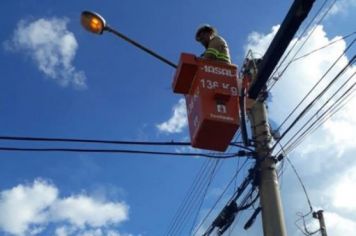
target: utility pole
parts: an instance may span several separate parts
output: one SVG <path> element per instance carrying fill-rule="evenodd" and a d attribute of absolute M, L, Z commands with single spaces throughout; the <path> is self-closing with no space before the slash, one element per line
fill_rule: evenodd
<path fill-rule="evenodd" d="M 258 171 L 257 178 L 260 196 L 260 203 L 262 211 L 262 219 L 264 236 L 287 236 L 282 204 L 279 189 L 278 179 L 276 169 L 276 158 L 272 157 L 270 143 L 272 138 L 268 121 L 268 115 L 264 96 L 260 96 L 266 86 L 267 81 L 301 24 L 307 16 L 310 11 L 315 0 L 295 0 L 276 35 L 270 45 L 261 61 L 256 67 L 252 76 L 252 83 L 248 91 L 248 98 L 247 115 L 249 116 L 254 144 L 257 155 L 256 160 L 256 166 Z"/>
<path fill-rule="evenodd" d="M 265 236 L 287 236 L 282 205 L 279 189 L 278 180 L 276 170 L 276 161 L 270 153 L 270 143 L 272 138 L 270 131 L 266 106 L 263 102 L 258 101 L 254 105 L 247 113 L 250 120 L 252 133 L 257 155 L 256 161 L 257 169 L 257 179 L 260 195 L 260 204 L 262 208 L 262 213 L 263 231 Z"/>
<path fill-rule="evenodd" d="M 313 212 L 313 218 L 318 219 L 319 221 L 320 227 L 320 231 L 322 236 L 327 236 L 326 227 L 324 218 L 323 214 L 323 210 L 320 210 L 316 212 Z"/>

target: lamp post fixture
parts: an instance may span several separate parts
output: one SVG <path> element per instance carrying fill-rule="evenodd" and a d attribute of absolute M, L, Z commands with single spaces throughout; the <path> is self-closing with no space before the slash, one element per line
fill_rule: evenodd
<path fill-rule="evenodd" d="M 81 15 L 81 23 L 84 28 L 89 31 L 96 34 L 102 34 L 106 27 L 106 22 L 104 18 L 97 13 L 88 11 L 83 11 Z"/>
<path fill-rule="evenodd" d="M 107 25 L 105 20 L 102 16 L 97 13 L 89 11 L 83 11 L 81 14 L 81 23 L 84 28 L 90 32 L 101 35 L 105 31 L 111 32 L 112 33 L 130 43 L 158 59 L 174 68 L 178 68 L 176 64 L 161 56 L 153 51 L 133 40 L 129 38 L 123 34 Z"/>

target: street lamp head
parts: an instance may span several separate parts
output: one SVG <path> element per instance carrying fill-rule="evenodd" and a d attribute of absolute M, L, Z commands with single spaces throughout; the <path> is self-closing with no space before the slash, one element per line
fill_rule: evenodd
<path fill-rule="evenodd" d="M 81 23 L 84 28 L 89 31 L 96 34 L 102 34 L 103 32 L 106 28 L 106 23 L 104 18 L 98 14 L 94 12 L 87 11 L 83 11 L 81 14 Z"/>

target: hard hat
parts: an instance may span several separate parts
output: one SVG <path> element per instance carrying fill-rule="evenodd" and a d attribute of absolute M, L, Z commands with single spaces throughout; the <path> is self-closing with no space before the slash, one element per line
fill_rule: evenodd
<path fill-rule="evenodd" d="M 205 24 L 201 26 L 197 29 L 195 36 L 196 41 L 200 41 L 199 37 L 198 37 L 201 32 L 206 32 L 204 31 L 211 32 L 214 34 L 216 34 L 216 29 L 210 25 L 209 24 Z"/>

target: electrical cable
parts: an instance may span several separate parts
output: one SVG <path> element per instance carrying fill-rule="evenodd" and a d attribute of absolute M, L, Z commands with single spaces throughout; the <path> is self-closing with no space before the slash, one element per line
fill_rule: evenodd
<path fill-rule="evenodd" d="M 135 141 L 110 140 L 87 139 L 69 138 L 58 138 L 36 137 L 14 136 L 0 136 L 0 140 L 18 141 L 41 142 L 61 142 L 84 143 L 95 143 L 102 144 L 125 145 L 132 145 L 155 146 L 191 146 L 191 142 L 177 142 L 173 141 L 163 142 L 164 141 L 159 142 Z M 237 142 L 233 142 L 229 145 L 245 149 L 251 151 L 253 151 L 252 150 Z"/>
<path fill-rule="evenodd" d="M 241 130 L 239 130 L 235 136 L 234 141 L 233 143 L 237 143 L 240 138 L 242 138 L 241 135 Z M 196 217 L 193 223 L 192 227 L 190 231 L 190 234 L 191 236 L 194 229 L 193 227 L 194 227 L 196 220 L 197 222 L 197 217 L 199 213 L 201 207 L 200 205 L 199 210 L 196 214 Z M 238 163 L 236 171 L 238 171 L 239 168 L 240 158 L 238 158 Z M 231 145 L 228 150 L 228 152 L 231 148 Z M 200 202 L 203 203 L 203 202 L 204 201 Z"/>
<path fill-rule="evenodd" d="M 193 199 L 196 195 L 202 193 L 199 189 L 203 184 L 198 185 L 193 183 L 190 188 L 191 189 L 180 206 L 177 212 L 176 213 L 174 218 L 170 224 L 169 230 L 167 231 L 169 232 L 164 235 L 173 235 L 184 227 L 183 221 L 184 221 L 190 217 L 186 216 L 188 217 L 183 217 L 189 210 L 192 211 L 196 208 L 194 208 L 195 203 Z M 199 205 L 197 213 L 196 211 L 196 216 L 192 226 L 193 228 L 195 223 L 201 207 L 204 201 L 205 196 L 209 186 L 206 185 L 205 192 L 200 198 L 200 202 Z M 230 151 L 231 147 L 232 147 L 236 146 L 233 144 L 237 144 L 241 142 L 238 142 L 238 141 L 242 132 L 238 131 L 233 141 L 227 151 L 227 152 Z M 210 179 L 206 174 L 204 177 L 197 175 L 200 177 L 204 180 Z M 215 176 L 218 171 L 218 169 L 222 166 L 220 165 L 219 166 L 215 172 Z M 193 191 L 194 189 L 195 191 L 194 193 Z M 196 192 L 200 192 L 200 193 L 196 193 Z M 197 202 L 199 199 L 198 200 L 195 199 Z M 218 162 L 220 161 L 219 159 Z M 187 214 L 190 215 L 192 214 Z"/>
<path fill-rule="evenodd" d="M 204 185 L 203 183 L 197 184 L 196 181 L 198 177 L 204 179 L 202 180 L 206 180 L 209 179 L 207 174 L 206 173 L 203 177 L 202 174 L 198 174 L 196 178 L 190 188 L 190 190 L 181 204 L 174 217 L 170 224 L 168 231 L 165 235 L 173 235 L 184 227 L 183 221 L 184 221 L 189 218 L 183 215 L 187 215 L 187 211 L 191 211 L 195 209 L 194 208 L 195 203 L 193 198 L 198 194 L 199 195 L 200 188 Z M 234 140 L 231 144 L 227 151 L 227 152 L 230 151 L 231 147 L 236 146 L 232 144 L 237 144 L 240 136 L 240 131 L 238 131 Z M 196 213 L 196 217 L 198 213 L 199 214 L 200 209 L 204 201 L 204 200 L 206 193 L 200 198 L 199 209 Z M 218 169 L 222 166 L 220 165 L 219 166 L 215 172 L 215 176 L 218 171 Z M 207 191 L 209 186 L 208 186 L 204 189 Z M 196 219 L 193 222 L 193 228 L 195 223 Z M 218 162 L 220 161 L 218 158 Z"/>
<path fill-rule="evenodd" d="M 292 58 L 282 71 L 278 76 L 280 77 L 283 76 L 283 75 L 293 61 L 293 60 L 305 45 L 308 40 L 309 40 L 311 36 L 314 32 L 317 27 L 322 21 L 335 4 L 336 2 L 336 0 L 334 0 L 332 3 L 319 20 L 314 26 L 310 33 L 309 34 L 302 44 L 297 50 L 294 54 Z M 277 80 L 275 80 L 275 82 L 271 85 L 269 87 L 268 91 L 270 91 L 274 86 L 276 84 Z M 319 8 L 320 12 L 324 5 L 320 9 Z M 297 39 L 296 44 L 298 41 Z M 325 1 L 324 4 L 326 3 Z"/>
<path fill-rule="evenodd" d="M 204 193 L 199 204 L 198 210 L 196 212 L 193 222 L 189 231 L 190 232 L 189 235 L 192 235 L 193 229 L 194 231 L 194 226 L 198 218 L 199 213 L 201 209 L 206 196 L 208 190 L 211 184 L 214 177 L 214 174 L 216 174 L 216 166 L 215 164 L 214 169 L 209 178 L 209 181 L 205 188 Z M 217 162 L 216 164 L 218 164 Z"/>
<path fill-rule="evenodd" d="M 211 160 L 206 160 L 201 167 L 198 172 L 193 182 L 188 190 L 188 194 L 186 194 L 183 201 L 180 205 L 177 211 L 172 219 L 167 231 L 165 235 L 171 235 L 170 233 L 174 230 L 179 221 L 182 217 L 182 215 L 185 210 L 190 204 L 191 198 L 193 193 L 198 187 L 200 183 L 200 181 L 206 177 L 205 174 L 208 168 L 209 164 L 213 163 L 212 162 Z"/>
<path fill-rule="evenodd" d="M 343 36 L 342 37 L 327 44 L 323 46 L 313 50 L 307 53 L 292 60 L 292 62 L 295 62 L 296 61 L 304 58 L 310 56 L 310 55 L 315 53 L 332 45 L 342 40 L 344 40 L 350 37 L 355 34 L 356 34 L 356 30 L 355 32 L 353 32 L 347 35 Z"/>
<path fill-rule="evenodd" d="M 314 117 L 321 111 L 323 107 L 325 107 L 327 103 L 331 101 L 331 100 L 340 90 L 336 91 L 323 105 L 303 126 L 304 127 L 300 128 L 298 132 L 292 136 L 285 145 L 288 153 L 292 150 L 304 140 L 306 136 L 315 131 L 322 124 L 334 114 L 341 108 L 340 104 L 344 105 L 346 104 L 341 104 L 356 90 L 352 90 L 356 87 L 356 82 L 355 82 L 336 100 L 338 101 L 333 104 L 320 115 L 319 116 L 303 133 L 296 138 L 296 136 L 311 120 Z M 352 77 L 356 75 L 356 72 L 352 74 L 342 86 L 343 87 Z M 330 113 L 331 113 L 328 118 L 324 118 Z M 290 143 L 293 139 L 293 143 L 290 144 Z"/>
<path fill-rule="evenodd" d="M 228 236 L 231 236 L 232 232 L 233 232 L 234 228 L 237 224 L 238 223 L 241 216 L 239 213 L 235 218 L 231 228 L 230 226 L 230 228 Z M 237 162 L 235 174 L 239 169 L 240 167 L 240 162 L 241 158 L 237 158 Z M 235 181 L 234 186 L 235 184 L 234 188 L 234 192 L 236 192 L 238 188 L 237 183 L 237 178 L 235 178 L 234 183 Z M 243 129 L 239 129 L 239 134 L 237 136 L 237 140 L 241 135 L 241 139 L 244 139 L 242 135 L 243 135 L 241 130 Z M 247 123 L 247 120 L 246 121 Z"/>
<path fill-rule="evenodd" d="M 23 141 L 30 141 L 37 142 L 41 141 L 50 142 L 63 142 L 84 143 L 91 143 L 110 144 L 131 145 L 169 145 L 186 146 L 191 145 L 190 142 L 173 142 L 175 141 L 167 142 L 150 142 L 132 141 L 128 141 L 106 140 L 88 139 L 66 138 L 57 138 L 35 137 L 13 136 L 0 136 L 0 140 L 4 140 Z"/>
<path fill-rule="evenodd" d="M 304 140 L 305 136 L 309 134 L 310 132 L 314 132 L 316 130 L 312 127 L 319 127 L 318 123 L 323 122 L 323 121 L 330 111 L 336 106 L 342 102 L 344 97 L 351 93 L 356 84 L 356 82 L 351 85 L 337 100 L 336 102 L 335 102 L 320 115 L 320 113 L 327 104 L 339 93 L 342 91 L 342 90 L 349 82 L 356 73 L 355 71 L 353 74 L 348 77 L 345 81 L 324 103 L 304 124 L 297 132 L 292 135 L 290 139 L 286 142 L 284 146 L 287 147 L 286 150 L 293 149 L 294 149 L 296 144 L 297 146 L 300 142 L 300 141 Z M 304 131 L 301 135 L 297 137 L 297 136 L 303 129 Z M 312 122 L 313 118 L 315 117 L 317 116 L 319 117 L 313 121 L 315 122 Z M 310 124 L 308 128 L 304 130 L 304 128 L 309 124 Z M 281 151 L 276 155 L 278 156 Z"/>
<path fill-rule="evenodd" d="M 186 225 L 187 220 L 191 217 L 193 212 L 196 207 L 198 202 L 204 197 L 204 190 L 212 179 L 216 170 L 217 165 L 219 164 L 218 160 L 215 160 L 212 164 L 206 175 L 202 180 L 201 184 L 196 189 L 195 188 L 193 193 L 190 197 L 190 200 L 179 219 L 178 223 L 174 229 L 169 235 L 172 236 L 176 235 L 178 236 L 183 234 L 181 233 L 183 229 Z"/>
<path fill-rule="evenodd" d="M 76 148 L 30 148 L 8 147 L 2 147 L 4 146 L 0 147 L 0 151 L 23 152 L 23 151 L 28 152 L 68 152 L 91 153 L 107 153 L 116 154 L 121 153 L 132 154 L 136 154 L 159 155 L 182 156 L 200 156 L 215 159 L 224 159 L 233 158 L 239 155 L 237 154 L 239 153 L 228 153 L 217 156 L 216 155 L 201 153 L 183 153 L 169 152 L 147 151 L 132 150 L 118 149 L 98 149 Z"/>
<path fill-rule="evenodd" d="M 311 131 L 309 132 L 314 132 L 315 129 L 317 129 L 329 119 L 331 118 L 346 105 L 350 102 L 351 99 L 355 98 L 355 95 L 356 90 L 355 89 L 351 91 L 343 97 L 342 96 L 341 101 L 329 111 L 330 113 L 331 114 L 327 117 L 328 118 L 323 120 Z M 351 97 L 351 95 L 354 95 L 354 96 Z"/>
<path fill-rule="evenodd" d="M 238 199 L 243 193 L 249 184 L 253 181 L 254 175 L 254 170 L 255 168 L 249 170 L 249 174 L 248 175 L 241 184 L 237 190 L 224 207 L 204 234 L 204 236 L 206 235 L 210 235 L 210 234 L 214 229 L 217 225 L 216 222 L 221 222 L 217 224 L 222 224 L 222 221 L 225 221 L 229 219 L 226 217 L 231 217 L 235 218 L 236 211 L 244 210 L 251 206 L 247 204 L 247 200 L 250 198 L 256 187 L 257 186 L 253 186 L 249 194 L 246 194 L 244 199 L 243 199 L 238 207 L 236 202 Z M 231 226 L 232 222 L 226 222 L 227 224 L 222 229 L 220 225 L 220 229 L 219 232 L 222 233 L 229 227 Z M 256 197 L 251 204 L 255 202 L 258 197 Z M 229 214 L 234 214 L 232 215 Z"/>
<path fill-rule="evenodd" d="M 272 151 L 277 145 L 285 136 L 295 125 L 312 107 L 328 90 L 346 70 L 353 62 L 356 58 L 356 56 L 354 56 L 345 67 L 344 66 L 341 70 L 323 90 L 309 103 L 295 119 L 288 127 L 283 133 L 280 138 L 274 145 L 272 148 Z"/>
<path fill-rule="evenodd" d="M 257 193 L 255 197 L 253 199 L 252 197 L 257 187 L 253 186 L 240 202 L 239 204 L 235 203 L 242 194 L 246 188 L 247 187 L 246 182 L 248 185 L 247 179 L 245 179 L 245 180 L 242 184 L 239 189 L 236 193 L 236 197 L 231 198 L 210 226 L 203 235 L 206 236 L 210 235 L 210 234 L 216 227 L 220 229 L 218 231 L 219 235 L 221 235 L 229 228 L 234 224 L 234 222 L 235 218 L 238 213 L 251 207 L 259 198 L 259 194 Z M 251 199 L 250 202 L 249 201 L 248 203 L 249 199 Z"/>
<path fill-rule="evenodd" d="M 327 75 L 338 62 L 352 46 L 356 40 L 355 38 L 343 52 L 333 63 L 321 77 L 317 82 L 308 92 L 303 98 L 297 105 L 287 116 L 282 122 L 277 129 L 278 130 L 282 129 L 281 128 L 287 121 L 296 111 L 311 94 L 317 86 L 321 83 L 323 79 L 325 79 Z"/>
<path fill-rule="evenodd" d="M 313 232 L 310 232 L 307 228 L 305 221 L 305 218 L 312 214 L 314 212 L 310 198 L 306 189 L 305 185 L 298 172 L 295 166 L 290 159 L 286 155 L 285 158 L 291 167 L 299 182 L 302 188 L 308 204 L 309 208 L 309 209 L 308 213 L 304 214 L 300 212 L 297 213 L 297 216 L 300 218 L 294 222 L 297 227 L 304 235 L 309 236 L 310 236 L 320 231 L 320 229 Z M 301 219 L 302 220 L 304 229 L 300 227 L 298 223 Z"/>
<path fill-rule="evenodd" d="M 247 163 L 249 159 L 246 159 L 243 164 L 242 164 L 240 168 L 234 175 L 230 181 L 226 186 L 224 190 L 220 195 L 203 219 L 195 230 L 193 234 L 191 235 L 195 235 L 199 229 L 203 226 L 204 223 L 207 219 L 213 210 L 217 205 L 218 203 L 222 198 L 225 194 L 228 189 L 240 172 L 244 167 Z"/>
<path fill-rule="evenodd" d="M 313 208 L 307 191 L 305 185 L 300 176 L 294 165 L 291 161 L 290 158 L 286 157 L 285 157 L 290 166 L 292 167 L 293 171 L 295 174 L 302 188 L 308 203 L 310 212 L 313 212 Z"/>
<path fill-rule="evenodd" d="M 336 102 L 333 104 L 320 115 L 318 117 L 301 135 L 297 138 L 296 137 L 295 142 L 290 145 L 291 147 L 288 146 L 287 150 L 291 149 L 289 148 L 294 148 L 294 143 L 298 143 L 299 141 L 299 139 L 304 139 L 304 136 L 308 134 L 312 129 L 314 126 L 318 125 L 318 121 L 320 124 L 320 120 L 322 122 L 324 121 L 322 120 L 333 108 L 334 107 L 338 105 L 340 101 L 340 99 L 343 99 L 343 97 L 347 96 L 348 93 L 355 87 L 356 83 L 356 81 L 354 84 L 350 86 L 348 90 L 342 95 L 340 97 L 338 102 Z M 310 124 L 311 119 L 317 115 L 322 109 L 333 97 L 330 97 L 325 103 L 305 124 L 298 132 L 297 135 L 309 122 Z M 352 78 L 356 73 L 355 73 L 349 78 Z M 286 143 L 287 146 L 290 142 L 290 141 Z M 292 136 L 295 137 L 295 135 Z"/>
<path fill-rule="evenodd" d="M 321 12 L 322 10 L 325 6 L 328 1 L 329 0 L 324 0 L 323 4 L 322 5 L 317 12 L 313 17 L 300 35 L 289 50 L 288 51 L 283 57 L 279 64 L 275 69 L 273 73 L 270 77 L 269 81 L 267 81 L 267 83 L 273 78 L 279 69 L 283 64 L 284 62 L 288 57 L 292 51 L 296 46 L 299 41 L 309 29 L 311 25 L 317 17 Z M 310 38 L 308 38 L 304 41 L 306 41 Z M 311 35 L 313 31 L 309 34 L 310 35 Z"/>

